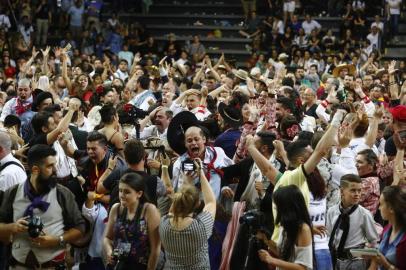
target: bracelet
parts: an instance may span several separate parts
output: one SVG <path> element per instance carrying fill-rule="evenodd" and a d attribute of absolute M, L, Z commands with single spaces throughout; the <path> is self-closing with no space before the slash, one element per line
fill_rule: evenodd
<path fill-rule="evenodd" d="M 107 169 L 111 171 L 113 171 L 113 169 L 108 167 Z"/>
<path fill-rule="evenodd" d="M 161 168 L 164 169 L 164 168 L 168 169 L 168 166 L 166 165 L 161 165 Z"/>

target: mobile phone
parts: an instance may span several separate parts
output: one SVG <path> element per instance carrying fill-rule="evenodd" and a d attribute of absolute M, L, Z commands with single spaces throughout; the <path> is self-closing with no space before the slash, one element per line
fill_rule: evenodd
<path fill-rule="evenodd" d="M 72 46 L 69 42 L 65 47 L 64 50 L 67 51 L 71 50 Z"/>

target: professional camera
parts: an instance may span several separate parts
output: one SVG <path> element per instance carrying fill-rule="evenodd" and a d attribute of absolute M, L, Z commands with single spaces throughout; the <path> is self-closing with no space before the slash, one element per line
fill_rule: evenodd
<path fill-rule="evenodd" d="M 44 225 L 42 222 L 40 217 L 36 216 L 32 216 L 32 217 L 27 219 L 28 223 L 28 233 L 31 238 L 37 238 L 41 233 L 44 227 Z"/>
<path fill-rule="evenodd" d="M 135 124 L 138 119 L 142 119 L 146 117 L 149 113 L 145 111 L 134 106 L 130 104 L 125 104 L 123 108 L 121 108 L 123 109 L 118 111 L 119 119 L 120 124 Z"/>
<path fill-rule="evenodd" d="M 182 163 L 182 171 L 185 172 L 192 172 L 196 170 L 196 168 L 195 164 L 193 160 L 189 158 L 185 159 Z"/>
<path fill-rule="evenodd" d="M 239 220 L 240 224 L 245 224 L 255 229 L 259 229 L 262 225 L 264 217 L 264 214 L 261 212 L 257 210 L 249 210 L 242 216 L 241 216 Z"/>

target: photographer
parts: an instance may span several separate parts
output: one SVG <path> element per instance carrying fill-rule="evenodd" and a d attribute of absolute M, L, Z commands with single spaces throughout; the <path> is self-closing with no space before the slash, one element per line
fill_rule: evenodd
<path fill-rule="evenodd" d="M 210 184 L 217 199 L 220 197 L 220 190 L 222 173 L 219 169 L 234 163 L 225 154 L 223 149 L 218 147 L 210 147 L 205 145 L 206 141 L 206 136 L 201 128 L 193 126 L 187 129 L 185 133 L 185 145 L 187 152 L 179 157 L 174 164 L 173 169 L 173 182 L 175 191 L 179 190 L 183 184 L 183 180 L 181 177 L 181 171 L 190 170 L 185 164 L 191 164 L 187 163 L 192 159 L 199 158 L 203 160 L 204 171 L 206 175 L 210 180 Z M 195 174 L 194 184 L 198 186 L 198 178 Z"/>
<path fill-rule="evenodd" d="M 65 265 L 65 245 L 79 239 L 84 231 L 84 221 L 76 204 L 72 204 L 74 196 L 68 189 L 56 183 L 56 152 L 49 146 L 40 144 L 32 147 L 28 153 L 28 165 L 32 175 L 28 180 L 7 190 L 4 195 L 0 210 L 0 239 L 6 243 L 12 242 L 10 265 L 19 269 L 46 268 L 55 268 Z"/>
<path fill-rule="evenodd" d="M 136 173 L 127 173 L 120 179 L 119 190 L 120 203 L 116 203 L 111 209 L 107 226 L 105 232 L 103 247 L 106 255 L 108 264 L 112 266 L 115 265 L 115 269 L 156 270 L 158 259 L 160 252 L 160 242 L 158 229 L 160 218 L 160 214 L 154 205 L 149 203 L 145 191 L 145 179 Z"/>
<path fill-rule="evenodd" d="M 201 160 L 197 157 L 193 162 L 196 167 L 196 171 L 182 174 L 185 178 L 186 182 L 179 191 L 173 195 L 173 202 L 169 214 L 163 217 L 160 224 L 159 231 L 162 242 L 166 252 L 166 260 L 165 269 L 175 269 L 179 270 L 184 269 L 210 269 L 208 246 L 208 240 L 212 234 L 214 222 L 214 218 L 216 214 L 216 198 L 203 169 Z M 199 178 L 204 201 L 204 207 L 202 212 L 196 215 L 195 214 L 196 209 L 200 206 L 199 192 L 193 185 L 193 174 L 197 174 Z"/>

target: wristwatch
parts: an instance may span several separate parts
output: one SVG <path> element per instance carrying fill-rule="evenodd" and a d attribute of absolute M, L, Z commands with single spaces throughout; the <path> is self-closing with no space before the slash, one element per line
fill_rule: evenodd
<path fill-rule="evenodd" d="M 65 247 L 66 243 L 65 242 L 64 237 L 62 234 L 59 238 L 59 246 L 61 247 Z"/>

